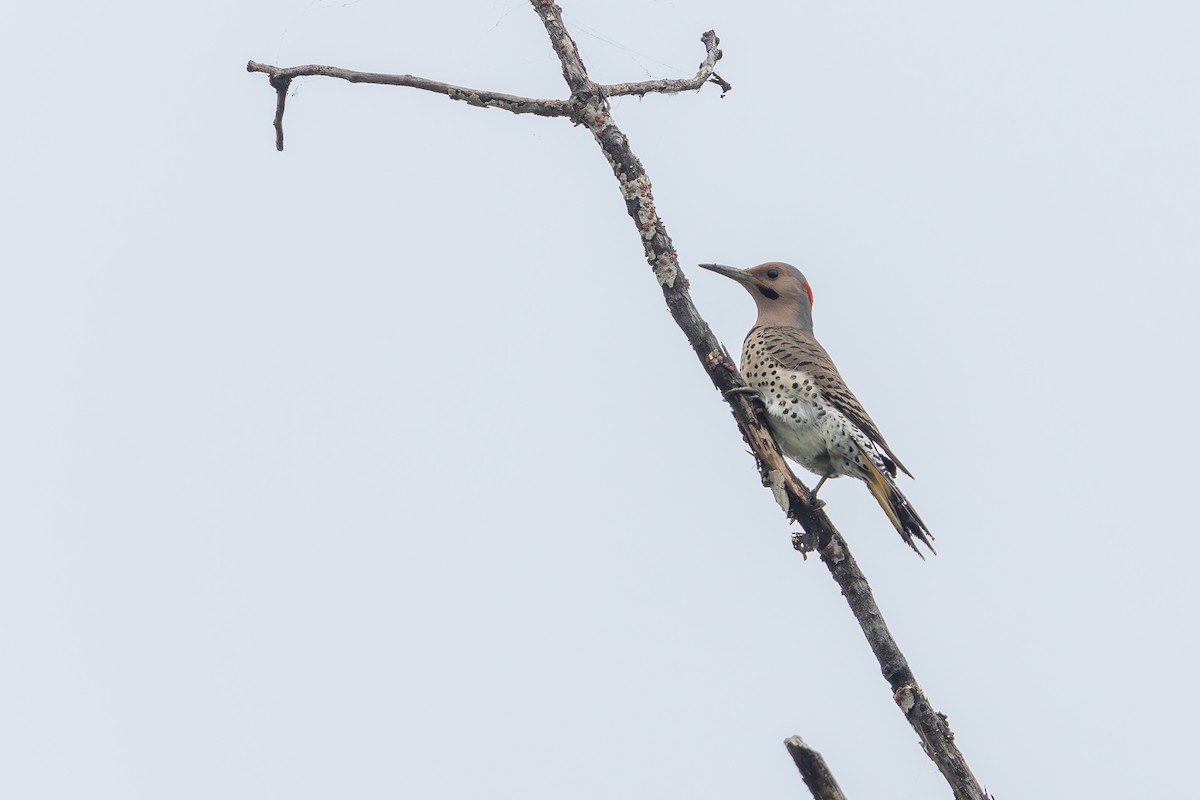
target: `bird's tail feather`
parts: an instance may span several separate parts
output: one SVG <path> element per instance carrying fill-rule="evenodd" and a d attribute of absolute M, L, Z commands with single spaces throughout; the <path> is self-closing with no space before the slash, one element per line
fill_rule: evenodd
<path fill-rule="evenodd" d="M 930 541 L 934 538 L 917 513 L 889 476 L 875 466 L 871 459 L 865 458 L 869 474 L 866 482 L 869 489 L 903 539 L 920 557 L 925 558 L 915 543 L 914 538 L 919 540 L 936 556 L 936 551 Z"/>

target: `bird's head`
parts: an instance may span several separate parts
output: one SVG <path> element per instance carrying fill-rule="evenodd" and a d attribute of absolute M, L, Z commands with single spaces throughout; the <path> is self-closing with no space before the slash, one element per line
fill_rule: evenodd
<path fill-rule="evenodd" d="M 702 268 L 718 273 L 739 282 L 754 298 L 759 312 L 756 327 L 790 326 L 812 331 L 812 313 L 813 295 L 811 287 L 802 273 L 791 265 L 780 262 L 769 262 L 747 269 L 741 269 L 715 264 L 699 264 Z"/>

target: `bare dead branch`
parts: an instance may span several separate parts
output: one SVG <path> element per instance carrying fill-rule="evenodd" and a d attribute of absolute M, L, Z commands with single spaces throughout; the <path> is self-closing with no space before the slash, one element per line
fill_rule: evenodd
<path fill-rule="evenodd" d="M 658 79 L 640 82 L 603 85 L 600 91 L 607 97 L 630 95 L 644 96 L 649 93 L 671 93 L 698 90 L 708 81 L 722 87 L 722 98 L 732 88 L 730 84 L 715 73 L 715 63 L 724 56 L 718 47 L 720 41 L 713 30 L 704 33 L 700 39 L 706 48 L 706 57 L 701 63 L 695 76 L 689 79 Z"/>
<path fill-rule="evenodd" d="M 529 0 L 545 28 L 562 67 L 563 76 L 572 94 L 569 101 L 533 99 L 463 88 L 412 76 L 365 73 L 318 65 L 284 68 L 248 62 L 247 71 L 266 73 L 278 95 L 275 121 L 278 149 L 282 150 L 282 119 L 288 85 L 297 76 L 322 75 L 354 82 L 404 86 L 436 92 L 473 105 L 552 117 L 566 116 L 589 129 L 613 170 L 630 214 L 642 239 L 645 256 L 663 292 L 668 309 L 690 343 L 715 387 L 724 393 L 745 386 L 738 369 L 693 304 L 675 248 L 654 206 L 651 182 L 625 136 L 612 119 L 606 96 L 701 88 L 706 80 L 698 80 L 721 56 L 716 35 L 701 37 L 709 51 L 699 73 L 682 89 L 677 82 L 661 81 L 604 86 L 591 82 L 574 41 L 563 24 L 560 8 L 550 0 Z M 934 710 L 917 683 L 908 664 L 891 635 L 864 576 L 854 560 L 845 541 L 803 483 L 797 479 L 759 415 L 759 409 L 745 394 L 725 395 L 735 419 L 754 456 L 764 486 L 768 487 L 789 519 L 797 521 L 805 533 L 796 535 L 795 545 L 802 552 L 817 551 L 845 597 L 882 669 L 896 702 L 920 738 L 924 748 L 952 788 L 956 800 L 988 800 L 954 742 L 945 717 Z M 705 77 L 728 91 L 730 85 L 710 72 Z"/>
<path fill-rule="evenodd" d="M 283 117 L 287 94 L 291 81 L 298 77 L 321 76 L 341 79 L 353 83 L 400 86 L 419 89 L 444 95 L 453 100 L 461 101 L 477 107 L 498 108 L 517 114 L 531 114 L 549 117 L 561 117 L 570 115 L 570 103 L 562 100 L 530 98 L 457 86 L 406 74 L 367 73 L 323 65 L 308 65 L 284 68 L 248 61 L 247 72 L 267 73 L 271 86 L 278 92 L 274 124 L 277 150 L 283 151 Z"/>
<path fill-rule="evenodd" d="M 798 521 L 806 533 L 814 535 L 821 558 L 846 597 L 892 689 L 894 699 L 916 731 L 926 751 L 950 785 L 957 800 L 987 800 L 954 741 L 944 716 L 934 711 L 916 681 L 907 662 L 890 633 L 865 578 L 850 553 L 848 545 L 788 465 L 751 399 L 741 393 L 726 397 L 744 437 L 753 452 L 762 480 L 789 518 Z M 572 92 L 573 118 L 588 128 L 612 167 L 631 216 L 641 235 L 645 256 L 660 285 L 670 313 L 684 333 L 716 388 L 724 393 L 745 385 L 736 367 L 692 302 L 687 279 L 680 270 L 678 255 L 654 206 L 651 182 L 625 136 L 613 120 L 600 87 L 590 81 L 576 45 L 561 19 L 561 9 L 550 0 L 529 0 L 542 21 L 562 65 L 564 77 Z"/>
<path fill-rule="evenodd" d="M 783 742 L 799 771 L 805 784 L 813 795 L 814 800 L 847 800 L 821 755 L 810 747 L 798 736 L 793 736 Z"/>
<path fill-rule="evenodd" d="M 988 796 L 979 784 L 954 741 L 946 716 L 934 710 L 916 680 L 908 663 L 891 634 L 876 602 L 868 582 L 851 555 L 845 542 L 823 513 L 813 514 L 805 511 L 809 518 L 800 522 L 808 530 L 815 530 L 819 541 L 823 540 L 828 530 L 829 542 L 820 549 L 821 558 L 840 587 L 866 638 L 893 692 L 893 698 L 917 734 L 927 755 L 937 766 L 952 789 L 956 800 L 987 800 Z"/>
<path fill-rule="evenodd" d="M 249 60 L 246 71 L 265 73 L 277 94 L 276 111 L 274 119 L 277 151 L 284 150 L 283 119 L 288 91 L 293 80 L 298 77 L 319 76 L 335 78 L 355 83 L 409 87 L 437 93 L 474 106 L 499 108 L 515 114 L 531 114 L 548 117 L 568 116 L 572 113 L 569 101 L 553 99 L 537 99 L 457 86 L 413 75 L 362 72 L 324 65 L 307 65 L 284 68 Z M 714 31 L 708 31 L 700 37 L 706 48 L 706 55 L 694 77 L 689 79 L 661 79 L 635 83 L 624 83 L 597 87 L 604 96 L 640 95 L 651 93 L 672 93 L 700 89 L 707 81 L 722 87 L 722 98 L 733 87 L 714 72 L 716 62 L 723 56 L 718 47 L 719 40 Z"/>

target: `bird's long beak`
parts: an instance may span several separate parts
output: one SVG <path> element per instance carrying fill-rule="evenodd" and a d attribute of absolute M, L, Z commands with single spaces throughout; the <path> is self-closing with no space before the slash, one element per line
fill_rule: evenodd
<path fill-rule="evenodd" d="M 751 275 L 745 270 L 718 264 L 699 264 L 698 266 L 705 269 L 727 277 L 744 284 L 749 283 L 752 279 Z"/>

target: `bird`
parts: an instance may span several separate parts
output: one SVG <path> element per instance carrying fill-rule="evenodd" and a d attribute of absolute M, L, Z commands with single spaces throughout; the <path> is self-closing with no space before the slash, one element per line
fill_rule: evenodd
<path fill-rule="evenodd" d="M 801 270 L 783 262 L 768 262 L 745 270 L 713 263 L 698 266 L 739 282 L 755 300 L 759 316 L 744 341 L 740 367 L 746 384 L 727 393 L 750 393 L 763 401 L 768 426 L 784 454 L 820 478 L 811 493 L 813 498 L 828 479 L 844 476 L 862 479 L 904 541 L 924 559 L 915 541 L 919 540 L 934 554 L 931 532 L 897 486 L 898 471 L 913 477 L 887 443 L 873 420 L 846 384 L 833 361 L 813 334 L 813 291 Z"/>

